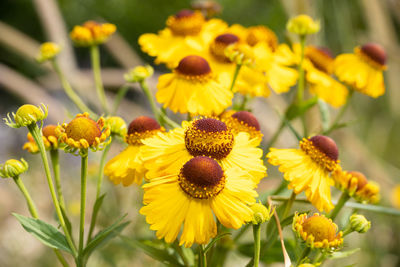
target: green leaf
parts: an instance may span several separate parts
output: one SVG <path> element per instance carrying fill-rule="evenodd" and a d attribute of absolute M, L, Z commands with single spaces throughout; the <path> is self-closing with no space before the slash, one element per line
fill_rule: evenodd
<path fill-rule="evenodd" d="M 96 249 L 103 245 L 110 239 L 114 237 L 120 233 L 130 222 L 120 222 L 128 215 L 126 214 L 122 216 L 119 219 L 111 225 L 99 232 L 89 243 L 83 251 L 83 256 L 87 257 Z"/>
<path fill-rule="evenodd" d="M 219 235 L 214 238 L 213 239 L 206 247 L 204 250 L 204 253 L 207 253 L 209 249 L 211 249 L 214 244 L 219 240 L 225 236 L 230 235 L 232 234 L 227 232 L 225 233 L 223 233 Z"/>
<path fill-rule="evenodd" d="M 314 97 L 312 98 L 307 100 L 300 104 L 292 104 L 287 110 L 285 116 L 288 121 L 292 120 L 302 115 L 309 109 L 315 105 L 318 101 L 318 97 Z"/>
<path fill-rule="evenodd" d="M 163 249 L 160 249 L 145 243 L 147 241 L 143 241 L 129 238 L 124 236 L 120 236 L 120 237 L 124 242 L 126 244 L 133 248 L 138 248 L 142 250 L 148 255 L 154 259 L 159 261 L 169 266 L 182 266 L 182 264 L 173 256 L 169 254 L 167 250 Z"/>
<path fill-rule="evenodd" d="M 47 246 L 57 249 L 63 250 L 71 254 L 73 253 L 70 248 L 64 235 L 53 226 L 39 219 L 31 218 L 18 214 L 14 213 L 13 214 L 21 224 L 26 231 L 30 233 L 34 236 L 40 241 Z"/>
<path fill-rule="evenodd" d="M 359 248 L 355 248 L 355 249 L 347 251 L 342 251 L 334 252 L 328 255 L 328 258 L 331 259 L 337 259 L 344 258 L 348 257 L 357 252 L 361 249 Z"/>

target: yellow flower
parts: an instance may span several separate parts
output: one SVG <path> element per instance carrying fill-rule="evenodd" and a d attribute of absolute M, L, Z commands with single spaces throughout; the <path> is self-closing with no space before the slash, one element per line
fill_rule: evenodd
<path fill-rule="evenodd" d="M 203 57 L 192 55 L 184 58 L 180 61 L 178 66 L 173 73 L 165 74 L 160 76 L 157 86 L 158 90 L 156 96 L 158 102 L 162 103 L 164 107 L 170 108 L 173 112 L 188 113 L 195 115 L 218 115 L 232 103 L 233 93 L 219 81 L 217 76 L 212 71 L 207 61 Z"/>
<path fill-rule="evenodd" d="M 249 174 L 249 178 L 258 184 L 261 179 L 266 176 L 266 169 L 261 159 L 262 155 L 262 150 L 257 148 L 258 140 L 250 138 L 249 134 L 242 132 L 234 135 L 224 123 L 214 118 L 202 118 L 189 123 L 183 122 L 183 128 L 177 128 L 167 133 L 160 133 L 156 136 L 143 141 L 145 145 L 142 150 L 142 156 L 145 163 L 145 167 L 149 169 L 146 177 L 150 179 L 177 172 L 183 164 L 195 156 L 208 156 L 218 160 L 224 170 L 235 168 L 241 169 Z"/>
<path fill-rule="evenodd" d="M 260 144 L 261 143 L 263 135 L 260 130 L 260 126 L 258 121 L 256 117 L 250 112 L 246 111 L 236 111 L 230 110 L 224 112 L 221 116 L 221 120 L 228 126 L 234 135 L 236 135 L 240 132 L 247 132 L 250 136 L 251 139 L 258 139 Z"/>
<path fill-rule="evenodd" d="M 354 171 L 351 172 L 343 171 L 339 169 L 332 173 L 332 177 L 335 182 L 335 186 L 341 190 L 348 193 L 350 197 L 351 196 L 358 201 L 364 203 L 378 203 L 380 198 L 379 193 L 379 185 L 371 181 L 368 181 L 366 177 L 362 173 Z"/>
<path fill-rule="evenodd" d="M 89 113 L 84 113 L 82 114 L 78 114 L 71 122 L 56 126 L 58 127 L 55 130 L 56 135 L 59 137 L 59 140 L 66 144 L 65 151 L 72 153 L 79 149 L 87 149 L 89 148 L 94 151 L 104 149 L 105 147 L 112 140 L 107 138 L 110 136 L 110 128 L 104 126 L 106 121 L 101 117 L 97 122 L 89 118 Z"/>
<path fill-rule="evenodd" d="M 305 57 L 303 63 L 303 67 L 306 73 L 305 77 L 310 86 L 310 93 L 316 95 L 323 100 L 334 107 L 340 107 L 346 103 L 348 92 L 347 88 L 333 77 L 334 63 L 334 59 L 328 49 L 321 48 L 313 46 L 307 46 L 305 49 Z M 287 61 L 292 56 L 291 62 L 297 65 L 300 65 L 301 51 L 300 44 L 293 44 L 293 52 L 286 50 Z"/>
<path fill-rule="evenodd" d="M 271 165 L 280 165 L 279 170 L 284 173 L 284 178 L 290 182 L 289 189 L 293 189 L 296 195 L 304 191 L 308 200 L 320 211 L 324 211 L 328 212 L 334 207 L 331 201 L 331 197 L 330 186 L 334 183 L 329 174 L 339 168 L 338 149 L 334 141 L 328 137 L 319 135 L 300 141 L 300 149 L 281 149 L 271 148 L 267 156 Z"/>
<path fill-rule="evenodd" d="M 58 55 L 61 50 L 61 48 L 58 44 L 50 42 L 44 42 L 40 47 L 40 52 L 37 58 L 37 61 L 40 63 L 53 59 L 56 55 Z"/>
<path fill-rule="evenodd" d="M 132 121 L 129 126 L 128 133 L 125 137 L 125 142 L 129 145 L 123 151 L 112 159 L 106 164 L 104 172 L 115 185 L 122 183 L 124 186 L 128 186 L 134 183 L 140 185 L 144 177 L 146 170 L 143 165 L 143 162 L 141 156 L 141 148 L 143 145 L 142 141 L 154 135 L 159 132 L 163 132 L 164 128 L 159 125 L 154 119 L 144 116 L 140 116 Z"/>
<path fill-rule="evenodd" d="M 290 19 L 287 24 L 286 27 L 288 31 L 296 34 L 304 36 L 304 35 L 308 35 L 317 33 L 320 29 L 320 25 L 319 21 L 314 21 L 310 16 L 302 14 Z"/>
<path fill-rule="evenodd" d="M 27 162 L 22 158 L 20 159 L 22 160 L 11 159 L 7 160 L 4 164 L 0 164 L 0 177 L 5 178 L 12 178 L 17 177 L 21 174 L 27 171 L 29 166 Z"/>
<path fill-rule="evenodd" d="M 27 127 L 28 127 L 40 121 L 42 121 L 46 118 L 48 114 L 48 109 L 43 103 L 41 108 L 39 105 L 38 107 L 28 104 L 24 104 L 26 105 L 23 105 L 18 109 L 16 113 L 12 113 L 12 115 L 8 114 L 7 113 L 7 118 L 4 118 L 5 123 L 10 127 L 14 128 Z M 12 116 L 15 122 L 13 122 L 11 116 Z"/>
<path fill-rule="evenodd" d="M 70 34 L 70 38 L 73 40 L 76 45 L 81 46 L 87 46 L 98 45 L 103 43 L 107 41 L 112 34 L 116 31 L 116 25 L 108 23 L 101 24 L 94 21 L 86 21 L 82 26 L 78 25 L 74 27 Z"/>
<path fill-rule="evenodd" d="M 246 41 L 250 46 L 254 46 L 259 43 L 265 43 L 270 47 L 272 51 L 276 50 L 278 46 L 278 39 L 276 35 L 272 30 L 265 26 L 260 25 L 258 26 L 253 26 L 248 28 L 247 31 Z"/>
<path fill-rule="evenodd" d="M 50 150 L 51 149 L 58 149 L 60 144 L 59 144 L 57 135 L 55 131 L 55 130 L 57 126 L 55 125 L 48 125 L 42 128 L 42 137 L 45 148 Z M 31 153 L 36 153 L 40 150 L 39 149 L 31 133 L 27 133 L 27 140 L 29 141 L 24 144 L 23 149 L 27 149 L 26 150 Z"/>
<path fill-rule="evenodd" d="M 212 39 L 214 35 L 224 31 L 227 27 L 226 23 L 218 19 L 205 20 L 204 16 L 198 11 L 182 10 L 175 15 L 169 17 L 166 23 L 168 26 L 157 34 L 147 33 L 140 36 L 139 41 L 142 50 L 151 56 L 156 57 L 155 62 L 157 64 L 164 63 L 171 69 L 175 68 L 179 63 L 181 59 L 188 55 L 195 54 L 203 50 Z"/>
<path fill-rule="evenodd" d="M 320 248 L 328 250 L 334 250 L 340 247 L 343 243 L 343 232 L 341 231 L 337 234 L 337 225 L 323 215 L 316 213 L 312 216 L 307 218 L 307 213 L 300 215 L 296 212 L 293 222 L 292 228 L 302 240 L 306 242 L 307 246 L 314 248 Z"/>
<path fill-rule="evenodd" d="M 400 209 L 400 185 L 396 185 L 392 191 L 391 196 L 391 200 L 392 204 L 395 208 Z"/>
<path fill-rule="evenodd" d="M 216 160 L 205 156 L 197 156 L 185 162 L 182 167 L 170 175 L 157 177 L 151 180 L 149 184 L 144 185 L 144 206 L 139 212 L 146 216 L 146 221 L 151 225 L 149 229 L 157 231 L 156 235 L 159 239 L 164 238 L 166 242 L 171 243 L 176 239 L 183 225 L 183 229 L 180 238 L 180 244 L 189 247 L 195 244 L 207 244 L 217 233 L 217 229 L 214 215 L 222 225 L 229 228 L 238 229 L 247 221 L 252 219 L 252 211 L 247 205 L 254 203 L 257 194 L 254 190 L 255 184 L 247 178 L 247 174 L 238 168 L 223 169 Z"/>
<path fill-rule="evenodd" d="M 383 48 L 379 45 L 370 43 L 354 49 L 354 54 L 340 54 L 335 60 L 334 71 L 336 76 L 343 82 L 350 85 L 356 90 L 371 97 L 376 98 L 384 94 L 385 90 L 383 71 L 387 69 L 386 62 L 386 54 Z"/>

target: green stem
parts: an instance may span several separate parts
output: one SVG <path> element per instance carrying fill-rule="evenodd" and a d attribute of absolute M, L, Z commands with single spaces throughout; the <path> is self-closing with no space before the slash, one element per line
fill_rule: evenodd
<path fill-rule="evenodd" d="M 107 116 L 108 112 L 107 102 L 106 98 L 103 84 L 101 76 L 100 59 L 99 47 L 96 45 L 94 45 L 90 47 L 91 55 L 91 60 L 93 72 L 96 88 L 97 94 L 98 96 L 103 109 L 103 113 L 104 111 Z"/>
<path fill-rule="evenodd" d="M 238 75 L 242 66 L 241 64 L 237 64 L 235 68 L 235 69 L 232 80 L 230 88 L 230 91 L 233 91 L 234 86 L 236 82 Z"/>
<path fill-rule="evenodd" d="M 243 100 L 239 108 L 239 112 L 240 111 L 246 110 L 246 106 L 249 101 L 251 98 L 251 96 L 247 94 L 243 97 Z"/>
<path fill-rule="evenodd" d="M 83 250 L 84 238 L 85 213 L 86 203 L 86 190 L 87 176 L 88 156 L 88 152 L 87 150 L 81 158 L 81 190 L 80 211 L 80 220 L 79 241 L 79 255 L 81 255 Z"/>
<path fill-rule="evenodd" d="M 100 164 L 99 168 L 100 168 L 98 177 L 97 180 L 96 201 L 100 198 L 102 182 L 104 177 L 104 168 L 108 152 L 111 146 L 111 142 L 110 144 L 106 146 L 103 152 L 102 156 L 100 160 Z M 95 211 L 95 206 L 93 206 L 92 216 L 89 230 L 87 240 L 88 244 L 91 240 L 92 236 L 95 226 L 97 218 L 97 214 Z"/>
<path fill-rule="evenodd" d="M 62 191 L 60 179 L 60 172 L 59 157 L 59 153 L 57 149 L 51 149 L 50 152 L 51 160 L 53 169 L 55 184 L 56 184 L 57 196 L 59 200 L 60 204 L 60 206 L 65 212 L 66 210 L 64 197 Z"/>
<path fill-rule="evenodd" d="M 331 133 L 338 125 L 343 116 L 348 108 L 351 101 L 352 95 L 354 94 L 354 90 L 350 89 L 345 105 L 343 105 L 341 109 L 335 119 L 331 125 L 327 130 L 322 133 L 325 135 L 327 135 Z"/>
<path fill-rule="evenodd" d="M 332 211 L 330 215 L 329 216 L 330 220 L 331 218 L 333 222 L 334 220 L 342 208 L 350 197 L 347 193 L 343 192 L 338 201 L 335 207 Z"/>
<path fill-rule="evenodd" d="M 19 176 L 15 176 L 17 177 L 13 177 L 13 179 L 16 184 L 24 196 L 26 200 L 29 210 L 33 218 L 37 218 L 39 217 L 38 214 L 36 207 L 30 195 Z"/>
<path fill-rule="evenodd" d="M 176 242 L 174 242 L 173 246 L 174 246 L 176 251 L 179 255 L 184 263 L 184 266 L 186 267 L 190 267 L 190 265 L 189 261 L 182 250 L 182 247 Z"/>
<path fill-rule="evenodd" d="M 200 267 L 207 267 L 207 259 L 205 251 L 205 245 L 199 245 L 199 259 Z"/>
<path fill-rule="evenodd" d="M 256 224 L 254 225 L 253 226 L 254 247 L 254 267 L 258 267 L 259 263 L 260 253 L 260 240 L 261 224 Z"/>
<path fill-rule="evenodd" d="M 293 191 L 290 197 L 285 204 L 285 208 L 283 214 L 282 219 L 285 219 L 289 213 L 292 207 L 297 195 Z"/>
<path fill-rule="evenodd" d="M 140 84 L 142 89 L 150 103 L 152 111 L 157 121 L 162 125 L 164 124 L 164 122 L 171 127 L 174 128 L 180 127 L 179 125 L 172 120 L 164 113 L 159 110 L 156 105 L 153 97 L 145 80 L 143 80 Z"/>
<path fill-rule="evenodd" d="M 123 85 L 118 91 L 118 92 L 114 100 L 113 106 L 111 114 L 112 115 L 116 114 L 117 111 L 120 104 L 122 100 L 125 96 L 129 89 L 130 88 L 129 85 Z"/>
<path fill-rule="evenodd" d="M 300 39 L 301 55 L 300 62 L 298 67 L 299 77 L 298 86 L 297 97 L 297 101 L 298 105 L 301 105 L 304 99 L 305 79 L 305 75 L 303 66 L 305 51 L 305 35 L 300 35 Z M 303 136 L 306 137 L 308 136 L 307 129 L 306 119 L 305 114 L 301 114 L 301 119 L 303 127 Z"/>
<path fill-rule="evenodd" d="M 20 190 L 24 196 L 26 200 L 30 213 L 31 214 L 33 218 L 37 219 L 39 218 L 37 210 L 35 205 L 30 195 L 19 176 L 15 176 L 17 177 L 13 177 L 14 182 L 15 182 Z M 68 267 L 69 266 L 68 264 L 62 255 L 61 252 L 56 249 L 53 249 L 53 250 L 56 255 L 56 256 L 60 262 L 64 267 Z"/>
<path fill-rule="evenodd" d="M 298 262 L 297 260 L 296 266 L 300 265 L 303 260 L 308 256 L 311 251 L 311 248 L 307 246 L 306 246 L 303 251 L 301 255 L 298 259 Z"/>
<path fill-rule="evenodd" d="M 70 99 L 77 107 L 81 112 L 87 112 L 91 114 L 97 114 L 91 110 L 83 101 L 79 96 L 73 89 L 70 84 L 65 77 L 63 73 L 56 60 L 52 59 L 54 60 L 51 60 L 52 65 L 60 80 L 66 94 Z"/>
<path fill-rule="evenodd" d="M 35 123 L 28 126 L 29 131 L 36 142 L 38 146 L 43 163 L 45 171 L 47 181 L 51 195 L 54 206 L 61 226 L 64 232 L 67 241 L 71 249 L 72 253 L 75 259 L 77 256 L 77 251 L 65 223 L 59 203 L 56 194 L 50 171 L 49 163 L 47 157 L 42 137 L 41 132 L 36 123 Z"/>

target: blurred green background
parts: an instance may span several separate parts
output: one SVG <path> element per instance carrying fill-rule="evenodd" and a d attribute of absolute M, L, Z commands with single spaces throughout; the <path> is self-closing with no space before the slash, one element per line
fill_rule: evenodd
<path fill-rule="evenodd" d="M 68 119 L 76 110 L 65 96 L 57 78 L 47 65 L 39 65 L 34 61 L 40 42 L 55 41 L 63 45 L 64 51 L 59 58 L 60 64 L 73 85 L 91 106 L 98 105 L 93 84 L 88 50 L 83 48 L 73 48 L 67 35 L 74 25 L 90 20 L 111 22 L 118 26 L 118 35 L 100 49 L 104 83 L 111 99 L 115 94 L 115 90 L 123 84 L 123 75 L 128 69 L 145 62 L 151 63 L 152 59 L 140 51 L 136 39 L 145 32 L 156 32 L 164 27 L 166 18 L 181 9 L 190 7 L 191 1 L 139 0 L 84 0 L 80 1 L 60 0 L 1 0 L 0 5 L 0 114 L 1 118 L 24 103 L 47 103 L 50 108 L 49 122 L 56 123 Z M 281 42 L 288 40 L 285 30 L 287 18 L 304 12 L 321 21 L 321 32 L 309 39 L 309 43 L 328 47 L 336 54 L 351 51 L 357 45 L 369 42 L 377 42 L 385 47 L 388 57 L 388 70 L 385 74 L 386 94 L 376 100 L 357 93 L 353 99 L 345 119 L 354 122 L 348 128 L 337 131 L 333 135 L 338 144 L 341 154 L 340 158 L 345 168 L 363 171 L 369 179 L 377 181 L 381 185 L 382 195 L 382 205 L 390 206 L 391 189 L 400 182 L 400 89 L 400 0 L 337 0 L 333 1 L 313 0 L 219 0 L 223 10 L 219 16 L 230 24 L 239 23 L 245 26 L 264 24 L 276 32 Z M 0 190 L 0 266 L 38 266 L 54 266 L 54 256 L 37 241 L 24 232 L 10 212 L 28 214 L 21 196 L 11 181 L 1 180 Z M 362 250 L 347 259 L 328 263 L 332 266 L 400 266 L 400 218 L 365 213 L 374 225 L 369 233 L 359 237 L 354 234 L 348 248 L 360 246 Z M 2 145 L 0 152 L 0 163 L 11 157 L 17 158 L 24 157 L 30 162 L 31 169 L 24 178 L 44 218 L 52 219 L 51 206 L 38 159 L 21 149 L 25 140 L 26 130 L 11 130 L 2 123 L 0 127 L 0 138 Z M 137 212 L 141 201 L 140 191 L 133 186 L 128 188 L 114 187 L 106 180 L 107 201 L 100 219 L 101 224 L 106 225 L 110 223 L 109 219 L 128 211 L 132 224 L 125 230 L 124 235 L 152 239 L 154 235 Z M 116 241 L 96 255 L 88 266 L 157 266 L 154 262 L 141 251 Z M 259 99 L 253 102 L 254 111 L 261 123 L 266 138 L 272 135 L 279 122 L 275 109 L 284 110 L 285 96 L 272 95 L 268 100 Z M 71 202 L 71 212 L 76 211 L 76 203 L 80 200 L 73 189 L 79 187 L 79 177 L 72 167 L 80 161 L 66 154 L 63 160 L 63 174 L 67 201 Z M 150 113 L 146 100 L 138 88 L 133 87 L 118 112 L 128 122 L 136 116 Z M 267 190 L 277 185 L 281 179 L 275 168 L 270 168 L 271 172 L 258 191 Z M 249 259 L 235 251 L 226 266 L 244 266 Z M 287 147 L 296 143 L 290 133 L 284 132 L 277 146 Z M 310 127 L 315 130 L 319 125 L 318 110 L 313 110 L 310 115 Z M 91 161 L 94 176 L 98 161 L 94 155 Z M 113 146 L 110 156 L 115 155 L 123 146 Z M 165 67 L 157 66 L 158 73 L 166 71 Z M 156 76 L 152 81 L 153 89 L 157 80 Z M 88 206 L 93 203 L 89 193 Z"/>

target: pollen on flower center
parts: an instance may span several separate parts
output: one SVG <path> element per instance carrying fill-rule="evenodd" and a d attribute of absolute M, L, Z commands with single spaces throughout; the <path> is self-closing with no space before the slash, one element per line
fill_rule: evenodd
<path fill-rule="evenodd" d="M 207 61 L 203 58 L 199 56 L 194 55 L 190 55 L 182 59 L 179 63 L 178 67 L 174 70 L 178 73 L 188 78 L 193 79 L 200 78 L 206 76 L 211 73 L 211 69 Z"/>
<path fill-rule="evenodd" d="M 144 139 L 153 136 L 156 132 L 164 130 L 155 119 L 145 116 L 140 116 L 132 121 L 129 125 L 128 130 L 128 132 L 125 138 L 126 142 L 131 145 L 137 144 L 135 145 L 142 144 L 140 139 Z"/>
<path fill-rule="evenodd" d="M 220 159 L 224 158 L 229 154 L 233 147 L 234 137 L 231 131 L 227 128 L 226 124 L 219 120 L 211 118 L 207 118 L 194 121 L 191 126 L 189 126 L 185 133 L 185 144 L 187 149 L 191 155 L 196 156 L 208 156 L 216 159 Z"/>
<path fill-rule="evenodd" d="M 228 33 L 217 36 L 214 40 L 215 41 L 211 43 L 210 48 L 210 53 L 218 60 L 224 62 L 231 62 L 227 56 L 225 54 L 225 50 L 228 46 L 236 43 L 239 41 L 239 37 L 233 34 Z"/>
<path fill-rule="evenodd" d="M 336 239 L 336 232 L 337 230 L 334 224 L 330 220 L 323 216 L 313 215 L 305 220 L 302 225 L 303 229 L 303 231 L 310 235 L 314 235 L 314 242 L 321 242 L 326 239 L 330 242 Z"/>
<path fill-rule="evenodd" d="M 179 178 L 179 182 L 180 186 L 184 192 L 195 198 L 206 199 L 215 196 L 224 188 L 225 182 L 225 178 L 224 173 L 222 169 L 218 163 L 213 159 L 208 157 L 202 156 L 197 157 L 193 158 L 184 164 L 180 171 Z"/>
<path fill-rule="evenodd" d="M 173 34 L 178 36 L 197 35 L 201 31 L 202 27 L 205 22 L 205 19 L 201 12 L 184 9 L 175 14 L 174 16 L 170 16 L 167 20 L 166 24 L 171 30 Z"/>
<path fill-rule="evenodd" d="M 329 172 L 334 171 L 338 166 L 338 158 L 339 152 L 336 143 L 330 138 L 326 136 L 318 135 L 308 139 L 304 139 L 300 142 L 300 146 L 303 151 L 308 155 L 318 164 Z"/>
<path fill-rule="evenodd" d="M 373 43 L 369 43 L 364 45 L 361 47 L 361 53 L 365 55 L 370 59 L 376 63 L 381 66 L 385 66 L 386 62 L 386 53 L 382 46 Z"/>
<path fill-rule="evenodd" d="M 319 48 L 312 46 L 308 46 L 305 51 L 305 55 L 313 64 L 315 68 L 328 74 L 332 74 L 333 72 L 333 67 L 334 59 L 330 50 L 326 48 Z"/>
<path fill-rule="evenodd" d="M 94 144 L 96 137 L 100 137 L 101 135 L 101 130 L 98 124 L 93 120 L 88 117 L 84 116 L 78 116 L 70 122 L 67 126 L 65 130 L 67 137 L 72 139 L 76 141 L 80 141 L 82 139 L 86 140 L 90 146 L 91 145 Z"/>
<path fill-rule="evenodd" d="M 260 130 L 260 126 L 258 121 L 256 117 L 251 113 L 247 111 L 240 111 L 236 112 L 231 116 L 241 122 L 245 123 L 246 124 L 250 127 L 254 127 L 258 132 Z"/>

